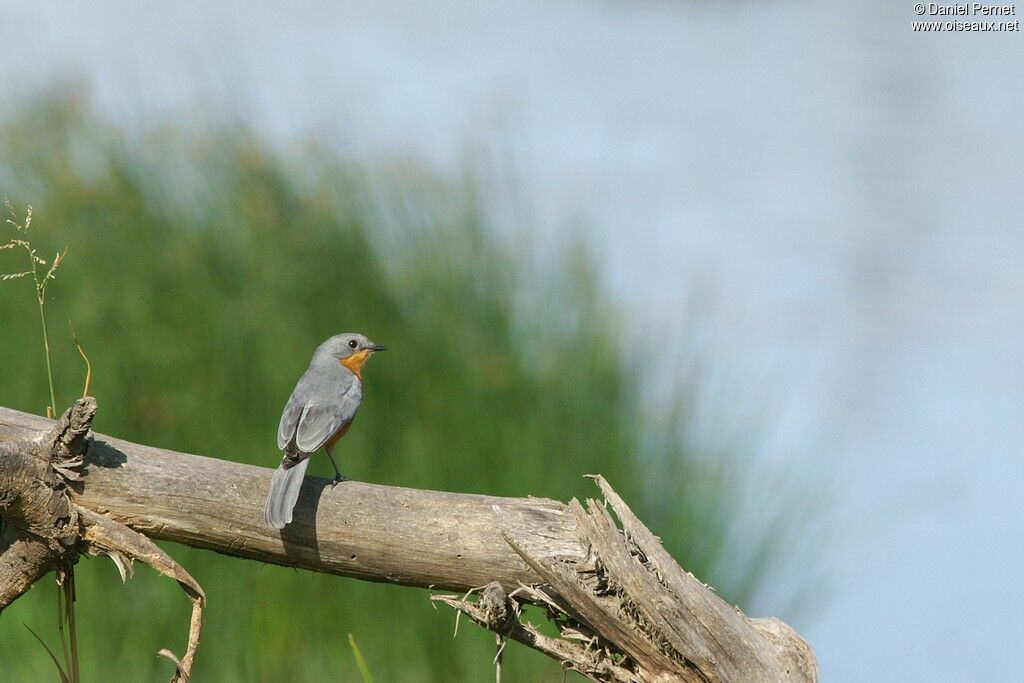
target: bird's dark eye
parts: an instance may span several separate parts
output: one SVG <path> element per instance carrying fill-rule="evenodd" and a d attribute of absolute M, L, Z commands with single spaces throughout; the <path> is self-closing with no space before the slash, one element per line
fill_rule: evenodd
<path fill-rule="evenodd" d="M 353 339 L 348 342 L 348 346 L 353 349 L 354 349 L 358 346 L 358 342 L 354 339 Z"/>

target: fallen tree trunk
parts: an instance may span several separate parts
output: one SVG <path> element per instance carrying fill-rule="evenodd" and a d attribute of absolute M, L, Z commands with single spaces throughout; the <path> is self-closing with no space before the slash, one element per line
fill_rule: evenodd
<path fill-rule="evenodd" d="M 48 491 L 67 496 L 71 516 L 82 519 L 78 543 L 120 536 L 108 529 L 101 532 L 97 515 L 154 539 L 174 541 L 248 559 L 373 581 L 480 593 L 480 597 L 437 596 L 499 636 L 518 640 L 599 681 L 817 681 L 817 666 L 812 650 L 794 630 L 774 619 L 749 619 L 680 568 L 602 478 L 596 478 L 622 529 L 600 503 L 471 495 L 382 486 L 345 480 L 333 488 L 327 479 L 306 477 L 292 524 L 280 531 L 264 526 L 262 508 L 271 476 L 269 469 L 155 448 L 92 433 L 72 469 L 78 474 L 51 482 Z M 83 398 L 58 422 L 0 407 L 0 509 L 14 538 L 0 542 L 0 589 L 9 584 L 20 587 L 0 603 L 0 610 L 43 573 L 56 567 L 55 549 L 43 554 L 38 544 L 48 540 L 38 524 L 22 514 L 22 502 L 39 497 L 29 477 L 8 476 L 16 466 L 48 458 L 53 469 L 67 468 L 57 447 L 61 423 L 90 427 L 95 401 Z M 563 637 L 549 637 L 517 618 L 523 602 L 544 606 Z M 158 558 L 200 607 L 202 591 L 162 558 Z M 27 547 L 42 554 L 29 573 L 17 560 Z M 143 553 L 95 544 L 94 552 Z M 198 616 L 193 615 L 195 639 L 198 645 Z M 187 665 L 194 654 L 191 631 Z"/>

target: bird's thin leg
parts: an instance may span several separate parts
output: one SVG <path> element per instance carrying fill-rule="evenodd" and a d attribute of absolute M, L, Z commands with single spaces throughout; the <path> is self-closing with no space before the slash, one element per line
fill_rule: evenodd
<path fill-rule="evenodd" d="M 345 480 L 345 476 L 341 474 L 333 458 L 330 448 L 324 447 L 325 452 L 329 458 L 335 471 L 335 477 L 331 484 L 332 488 L 340 482 Z"/>

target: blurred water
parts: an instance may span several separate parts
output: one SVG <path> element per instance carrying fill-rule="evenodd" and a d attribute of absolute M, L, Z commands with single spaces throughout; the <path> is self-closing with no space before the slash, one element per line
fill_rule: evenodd
<path fill-rule="evenodd" d="M 820 609 L 794 621 L 816 647 L 826 680 L 1020 680 L 1024 670 L 1014 650 L 1024 641 L 1021 592 L 1024 423 L 1023 306 L 1024 87 L 1021 34 L 913 34 L 911 3 L 755 1 L 707 4 L 655 2 L 520 2 L 514 6 L 450 0 L 440 4 L 273 3 L 246 7 L 215 1 L 197 9 L 112 3 L 0 4 L 0 72 L 7 83 L 1 108 L 18 107 L 18 95 L 69 74 L 90 83 L 101 105 L 130 121 L 159 116 L 203 120 L 216 98 L 281 141 L 312 129 L 327 130 L 366 157 L 413 151 L 443 169 L 459 169 L 466 141 L 487 142 L 514 170 L 519 192 L 535 206 L 535 221 L 552 235 L 567 221 L 580 225 L 598 253 L 609 287 L 639 321 L 644 334 L 662 335 L 668 364 L 682 335 L 699 334 L 724 369 L 714 387 L 723 423 L 731 405 L 771 414 L 761 457 L 792 459 L 839 499 L 830 515 L 839 539 L 823 562 L 836 588 Z M 686 312 L 709 290 L 715 301 L 698 331 L 684 324 Z M 771 594 L 758 607 L 774 613 Z"/>

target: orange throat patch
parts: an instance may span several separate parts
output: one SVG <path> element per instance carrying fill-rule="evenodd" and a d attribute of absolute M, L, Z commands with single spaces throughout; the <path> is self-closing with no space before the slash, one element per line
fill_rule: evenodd
<path fill-rule="evenodd" d="M 357 352 L 346 358 L 339 360 L 340 364 L 348 369 L 356 375 L 362 381 L 361 370 L 363 366 L 372 353 L 368 348 Z"/>

